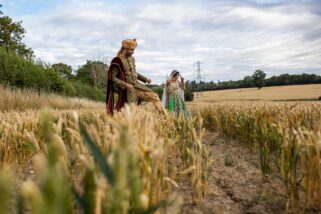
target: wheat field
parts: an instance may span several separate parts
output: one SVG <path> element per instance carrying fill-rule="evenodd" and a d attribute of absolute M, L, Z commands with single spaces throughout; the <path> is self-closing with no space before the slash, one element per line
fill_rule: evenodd
<path fill-rule="evenodd" d="M 49 96 L 45 99 L 52 99 L 52 107 L 46 103 L 46 108 L 36 109 L 17 110 L 14 104 L 12 110 L 5 109 L 0 114 L 0 160 L 1 166 L 0 181 L 0 212 L 39 213 L 152 213 L 178 213 L 182 202 L 182 196 L 174 193 L 173 189 L 178 187 L 178 182 L 183 179 L 188 181 L 190 190 L 193 194 L 193 200 L 197 203 L 203 199 L 206 193 L 208 164 L 207 155 L 202 144 L 202 140 L 204 133 L 201 116 L 189 121 L 184 118 L 166 117 L 156 114 L 148 104 L 140 107 L 132 106 L 126 106 L 123 111 L 111 117 L 101 105 L 89 102 L 82 108 L 74 108 L 74 101 L 66 99 L 60 109 L 55 104 L 63 98 Z M 24 101 L 29 106 L 34 106 L 31 98 L 28 103 Z M 14 206 L 19 202 L 23 200 L 23 206 Z M 38 98 L 32 93 L 28 96 Z"/>
<path fill-rule="evenodd" d="M 86 102 L 81 107 L 72 100 L 50 95 L 40 99 L 45 100 L 42 105 L 37 94 L 29 92 L 23 95 L 19 92 L 3 89 L 7 95 L 0 98 L 11 104 L 0 110 L 0 160 L 1 166 L 0 181 L 0 213 L 16 212 L 23 213 L 128 213 L 181 213 L 186 203 L 186 196 L 191 195 L 190 206 L 202 208 L 207 203 L 214 203 L 221 196 L 217 188 L 209 189 L 219 181 L 210 176 L 213 169 L 223 167 L 218 163 L 212 161 L 214 157 L 220 155 L 210 149 L 219 142 L 207 142 L 207 135 L 216 133 L 221 143 L 235 142 L 236 149 L 245 148 L 257 156 L 258 168 L 261 173 L 263 184 L 280 180 L 287 201 L 282 211 L 290 213 L 317 212 L 321 211 L 321 102 L 272 102 L 268 101 L 252 102 L 231 102 L 209 103 L 195 102 L 190 105 L 193 115 L 192 119 L 171 116 L 166 117 L 155 112 L 152 105 L 134 106 L 126 106 L 123 110 L 112 117 L 107 115 L 103 103 Z M 23 96 L 29 96 L 28 100 L 23 101 L 26 109 L 17 108 L 16 103 Z M 217 211 L 221 208 L 213 206 L 210 210 Z M 238 170 L 238 168 L 226 168 L 222 170 Z M 265 205 L 271 206 L 271 201 Z"/>
<path fill-rule="evenodd" d="M 195 93 L 194 102 L 199 103 L 197 102 L 206 103 L 211 103 L 221 101 L 235 101 L 242 100 L 244 101 L 261 100 L 269 101 L 304 100 L 312 99 L 317 100 L 321 95 L 321 84 L 313 84 L 309 85 L 298 85 L 286 86 L 264 87 L 260 89 L 255 88 L 233 89 L 226 90 L 206 91 L 201 93 L 200 97 L 198 93 Z"/>
<path fill-rule="evenodd" d="M 54 94 L 38 93 L 34 90 L 28 89 L 21 89 L 17 88 L 15 89 L 9 88 L 3 87 L 5 86 L 0 85 L 0 112 L 11 111 L 23 111 L 31 109 L 38 109 L 47 107 L 54 109 L 85 109 L 92 108 L 90 109 L 99 108 L 104 108 L 105 104 L 103 103 L 96 102 L 86 99 L 82 98 L 78 98 L 64 97 Z"/>

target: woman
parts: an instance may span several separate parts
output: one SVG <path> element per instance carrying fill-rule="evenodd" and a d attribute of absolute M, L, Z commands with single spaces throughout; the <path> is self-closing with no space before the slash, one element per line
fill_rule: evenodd
<path fill-rule="evenodd" d="M 184 100 L 184 79 L 177 70 L 173 70 L 175 71 L 172 71 L 170 77 L 168 78 L 164 87 L 163 97 L 162 98 L 162 102 L 164 106 L 170 112 L 174 112 L 178 117 L 181 113 L 182 114 L 187 117 L 191 117 L 191 113 L 186 104 Z"/>

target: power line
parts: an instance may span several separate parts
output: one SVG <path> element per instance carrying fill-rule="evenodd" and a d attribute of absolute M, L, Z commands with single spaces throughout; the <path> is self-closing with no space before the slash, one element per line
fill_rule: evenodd
<path fill-rule="evenodd" d="M 194 69 L 195 69 L 195 67 L 196 65 L 196 71 L 195 70 L 194 71 L 194 75 L 195 73 L 196 72 L 196 78 L 197 88 L 196 96 L 202 96 L 202 83 L 201 85 L 202 79 L 201 64 L 204 64 L 199 61 L 195 62 L 197 63 L 194 63 Z M 205 76 L 204 79 L 205 81 Z"/>

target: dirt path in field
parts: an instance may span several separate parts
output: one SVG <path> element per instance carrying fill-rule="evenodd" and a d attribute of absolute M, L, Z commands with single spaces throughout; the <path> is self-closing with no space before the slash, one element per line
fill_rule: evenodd
<path fill-rule="evenodd" d="M 210 168 L 210 175 L 208 189 L 206 198 L 198 204 L 193 203 L 191 192 L 186 188 L 186 184 L 182 184 L 178 191 L 184 196 L 184 204 L 182 208 L 182 213 L 189 213 L 193 214 L 204 213 L 230 214 L 253 213 L 258 213 L 262 214 L 269 213 L 284 213 L 286 202 L 284 191 L 280 179 L 266 179 L 260 172 L 258 155 L 250 150 L 239 145 L 235 142 L 228 142 L 217 135 L 213 133 L 207 133 L 205 137 L 205 144 L 210 152 L 210 159 L 214 161 Z"/>

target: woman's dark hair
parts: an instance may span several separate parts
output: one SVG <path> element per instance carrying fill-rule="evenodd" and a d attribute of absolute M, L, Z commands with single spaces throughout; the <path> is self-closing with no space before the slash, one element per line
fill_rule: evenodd
<path fill-rule="evenodd" d="M 173 77 L 175 77 L 179 75 L 179 71 L 177 70 L 173 70 L 172 72 L 173 74 L 174 72 Z"/>

